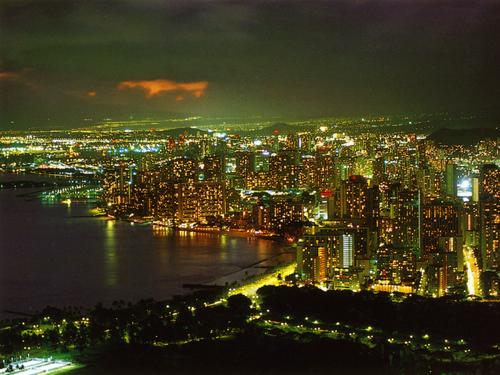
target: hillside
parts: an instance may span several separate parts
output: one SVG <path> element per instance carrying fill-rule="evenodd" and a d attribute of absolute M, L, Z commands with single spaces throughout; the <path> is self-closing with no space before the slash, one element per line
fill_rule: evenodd
<path fill-rule="evenodd" d="M 497 128 L 484 128 L 462 129 L 456 129 L 442 128 L 430 134 L 427 138 L 439 144 L 450 145 L 459 145 L 470 146 L 475 144 L 484 139 L 496 139 L 500 137 L 500 130 Z"/>

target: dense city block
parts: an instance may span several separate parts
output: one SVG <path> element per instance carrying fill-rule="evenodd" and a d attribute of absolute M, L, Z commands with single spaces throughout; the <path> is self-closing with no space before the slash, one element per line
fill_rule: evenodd
<path fill-rule="evenodd" d="M 110 125 L 98 130 L 76 130 L 69 132 L 3 132 L 1 139 L 1 169 L 7 172 L 31 172 L 58 177 L 55 188 L 42 194 L 45 199 L 61 199 L 70 204 L 72 199 L 96 199 L 102 213 L 112 218 L 139 223 L 149 223 L 158 228 L 254 236 L 284 241 L 295 246 L 297 263 L 295 277 L 297 282 L 319 286 L 324 289 L 340 289 L 397 292 L 435 297 L 450 295 L 495 298 L 499 296 L 500 244 L 500 181 L 498 135 L 494 128 L 484 132 L 477 143 L 464 145 L 460 137 L 450 131 L 446 142 L 439 138 L 435 117 L 410 118 L 324 119 L 277 124 L 255 122 L 243 128 L 237 123 L 223 126 L 204 125 L 164 130 L 124 123 L 117 129 Z M 13 182 L 1 186 L 7 188 L 17 187 Z M 20 187 L 34 182 L 18 181 Z"/>

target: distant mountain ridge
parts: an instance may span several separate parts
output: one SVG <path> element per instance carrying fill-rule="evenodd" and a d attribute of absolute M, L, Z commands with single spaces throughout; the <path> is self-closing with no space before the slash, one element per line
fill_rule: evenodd
<path fill-rule="evenodd" d="M 438 144 L 451 145 L 458 145 L 471 146 L 476 144 L 483 139 L 498 139 L 500 136 L 500 130 L 497 128 L 484 128 L 462 129 L 456 129 L 442 128 L 428 135 L 427 139 L 432 140 Z"/>
<path fill-rule="evenodd" d="M 195 135 L 199 133 L 202 134 L 207 133 L 206 131 L 201 129 L 190 127 L 178 127 L 180 128 L 164 129 L 160 129 L 156 131 L 160 132 L 165 135 L 176 138 L 180 136 L 181 135 Z"/>
<path fill-rule="evenodd" d="M 303 131 L 311 130 L 312 125 L 292 125 L 285 123 L 274 123 L 276 124 L 269 125 L 257 130 L 256 129 L 252 130 L 245 130 L 235 131 L 233 132 L 242 135 L 257 135 L 261 136 L 284 135 L 291 134 Z"/>

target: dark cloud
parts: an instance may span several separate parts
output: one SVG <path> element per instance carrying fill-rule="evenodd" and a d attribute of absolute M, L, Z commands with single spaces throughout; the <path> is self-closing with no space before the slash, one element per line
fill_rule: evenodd
<path fill-rule="evenodd" d="M 293 116 L 448 111 L 474 112 L 494 109 L 500 90 L 500 73 L 497 66 L 500 57 L 500 2 L 491 1 L 302 1 L 98 1 L 17 0 L 0 2 L 0 72 L 28 72 L 21 81 L 0 79 L 0 127 L 6 127 L 14 120 L 21 126 L 36 125 L 40 118 L 62 119 L 77 123 L 83 118 L 167 115 L 172 112 L 225 116 L 270 115 Z M 136 92 L 116 91 L 117 84 L 124 81 L 158 81 L 174 82 L 208 82 L 209 89 L 200 100 L 181 100 L 191 95 L 163 95 L 151 100 Z"/>

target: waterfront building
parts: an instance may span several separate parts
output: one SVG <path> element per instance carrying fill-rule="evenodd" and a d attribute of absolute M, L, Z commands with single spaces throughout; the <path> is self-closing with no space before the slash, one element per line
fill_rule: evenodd
<path fill-rule="evenodd" d="M 104 173 L 102 182 L 104 193 L 103 197 L 108 206 L 108 208 L 113 215 L 120 215 L 126 212 L 131 201 L 132 197 L 132 192 L 134 180 L 134 165 L 130 162 L 120 162 L 119 164 L 107 168 Z"/>
<path fill-rule="evenodd" d="M 254 229 L 259 230 L 265 230 L 270 227 L 270 214 L 268 205 L 265 205 L 263 201 L 261 200 L 252 207 L 252 224 Z"/>
<path fill-rule="evenodd" d="M 225 189 L 223 183 L 211 182 L 188 182 L 179 184 L 178 203 L 178 218 L 180 223 L 207 223 L 210 219 L 222 217 L 226 214 Z"/>

